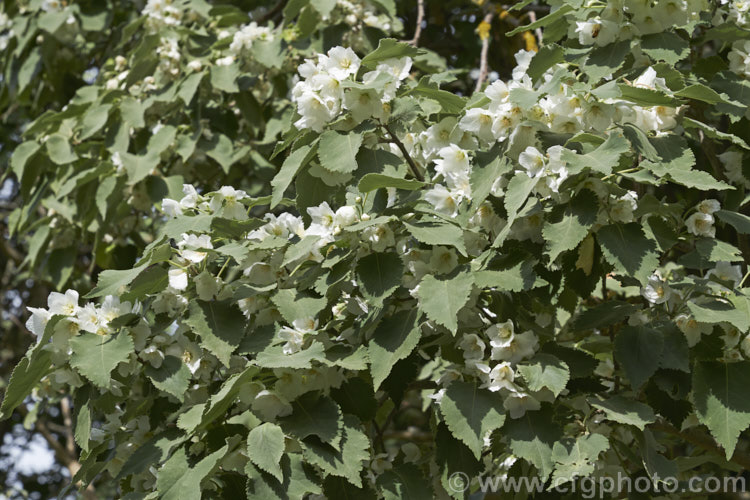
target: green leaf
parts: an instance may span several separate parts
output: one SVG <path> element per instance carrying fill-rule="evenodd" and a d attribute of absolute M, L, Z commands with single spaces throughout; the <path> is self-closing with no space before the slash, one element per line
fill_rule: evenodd
<path fill-rule="evenodd" d="M 750 326 L 750 321 L 743 310 L 738 310 L 733 303 L 725 300 L 714 299 L 697 304 L 691 301 L 686 302 L 688 307 L 695 320 L 699 322 L 710 323 L 715 323 L 728 322 L 742 331 L 746 331 Z"/>
<path fill-rule="evenodd" d="M 294 436 L 301 440 L 313 435 L 318 437 L 321 441 L 330 445 L 337 450 L 341 450 L 340 444 L 343 436 L 343 429 L 344 423 L 342 413 L 335 401 L 325 396 L 319 396 L 315 393 L 309 392 L 300 397 L 292 403 L 293 410 L 291 415 L 278 419 L 279 424 L 285 432 Z"/>
<path fill-rule="evenodd" d="M 745 141 L 734 134 L 722 132 L 711 126 L 684 116 L 682 122 L 683 127 L 687 129 L 699 129 L 707 136 L 713 139 L 728 141 L 746 150 L 750 150 L 750 146 Z"/>
<path fill-rule="evenodd" d="M 732 245 L 723 241 L 712 238 L 704 237 L 697 240 L 695 244 L 697 252 L 704 258 L 711 262 L 717 262 L 721 261 L 734 262 L 743 260 L 739 249 Z"/>
<path fill-rule="evenodd" d="M 270 207 L 272 209 L 276 207 L 281 201 L 285 192 L 300 169 L 310 161 L 312 148 L 310 145 L 305 145 L 292 152 L 284 161 L 280 170 L 271 182 L 272 190 L 272 197 Z"/>
<path fill-rule="evenodd" d="M 658 254 L 656 250 L 656 244 L 651 240 L 647 239 L 641 226 L 636 222 L 625 224 L 613 224 L 600 228 L 596 234 L 600 246 L 607 261 L 614 266 L 618 273 L 635 277 L 643 284 L 647 282 L 649 277 L 659 265 Z"/>
<path fill-rule="evenodd" d="M 55 164 L 62 165 L 75 161 L 78 157 L 72 150 L 69 138 L 59 133 L 55 133 L 48 137 L 45 143 L 50 158 Z"/>
<path fill-rule="evenodd" d="M 257 367 L 249 366 L 239 373 L 235 373 L 225 380 L 218 392 L 214 392 L 210 397 L 208 406 L 203 412 L 198 425 L 194 430 L 198 432 L 207 428 L 212 422 L 221 417 L 225 417 L 229 409 L 234 404 L 242 388 L 255 377 L 257 376 L 258 371 Z M 199 405 L 205 408 L 204 404 Z"/>
<path fill-rule="evenodd" d="M 574 330 L 581 331 L 597 329 L 618 323 L 624 320 L 639 310 L 640 307 L 623 301 L 615 300 L 609 300 L 594 307 L 584 310 L 574 321 L 572 326 Z"/>
<path fill-rule="evenodd" d="M 548 245 L 550 261 L 554 261 L 560 253 L 576 248 L 580 242 L 584 239 L 596 221 L 599 205 L 597 195 L 590 190 L 584 189 L 573 197 L 564 212 L 560 221 L 553 223 L 545 223 L 542 234 Z"/>
<path fill-rule="evenodd" d="M 472 197 L 472 207 L 478 207 L 489 196 L 493 183 L 501 176 L 511 170 L 512 166 L 510 162 L 504 157 L 498 154 L 499 153 L 493 149 L 487 152 L 477 152 L 476 157 L 476 161 L 477 165 L 472 168 L 471 172 L 470 181 Z"/>
<path fill-rule="evenodd" d="M 378 326 L 374 332 L 368 346 L 368 353 L 373 381 L 373 388 L 377 391 L 383 381 L 387 378 L 396 362 L 409 356 L 418 344 L 421 337 L 421 330 L 418 322 L 419 318 L 418 309 L 400 310 L 392 316 L 385 318 Z"/>
<path fill-rule="evenodd" d="M 679 470 L 677 462 L 668 459 L 657 451 L 664 450 L 664 446 L 657 442 L 650 430 L 646 429 L 643 434 L 643 439 L 641 443 L 641 454 L 643 458 L 643 463 L 649 476 L 651 476 L 655 482 L 663 482 L 667 478 L 674 478 L 678 476 Z"/>
<path fill-rule="evenodd" d="M 575 9 L 572 5 L 564 4 L 561 7 L 547 15 L 527 25 L 519 26 L 512 30 L 506 33 L 506 36 L 512 36 L 521 32 L 533 30 L 547 26 L 560 19 L 569 12 Z"/>
<path fill-rule="evenodd" d="M 381 306 L 384 300 L 392 294 L 401 284 L 401 280 L 403 276 L 403 264 L 400 257 L 394 252 L 389 252 L 385 253 L 373 253 L 362 258 L 357 262 L 356 271 L 359 282 L 358 285 L 364 296 L 377 306 Z"/>
<path fill-rule="evenodd" d="M 375 69 L 379 63 L 392 58 L 414 57 L 422 51 L 408 43 L 398 41 L 392 38 L 384 38 L 379 40 L 377 49 L 370 53 L 362 59 L 361 66 L 370 69 Z"/>
<path fill-rule="evenodd" d="M 10 162 L 11 169 L 19 180 L 23 179 L 23 175 L 26 164 L 31 157 L 42 147 L 34 141 L 26 141 L 15 147 Z"/>
<path fill-rule="evenodd" d="M 90 137 L 100 130 L 106 123 L 109 116 L 109 112 L 112 107 L 110 104 L 98 104 L 90 107 L 82 117 L 80 135 L 78 139 L 82 141 Z"/>
<path fill-rule="evenodd" d="M 673 32 L 666 31 L 662 32 L 645 35 L 641 38 L 641 50 L 655 61 L 664 61 L 670 65 L 674 65 L 678 62 L 686 57 L 690 54 L 690 48 L 688 40 L 681 37 Z"/>
<path fill-rule="evenodd" d="M 134 343 L 127 331 L 123 330 L 113 335 L 102 335 L 86 332 L 74 337 L 70 340 L 71 354 L 70 363 L 77 371 L 100 388 L 107 388 L 111 382 L 110 373 L 119 363 L 127 360 L 130 354 L 134 352 Z"/>
<path fill-rule="evenodd" d="M 398 500 L 402 499 L 417 500 L 431 500 L 434 498 L 432 489 L 429 482 L 425 479 L 421 471 L 416 465 L 410 463 L 406 463 L 384 472 L 377 477 L 376 484 L 384 500 Z"/>
<path fill-rule="evenodd" d="M 9 418 L 15 408 L 21 404 L 37 385 L 42 378 L 48 374 L 52 365 L 52 352 L 43 348 L 52 335 L 56 324 L 61 320 L 63 316 L 55 316 L 49 319 L 42 336 L 38 343 L 30 349 L 13 370 L 4 393 L 2 404 L 0 408 L 0 421 Z"/>
<path fill-rule="evenodd" d="M 153 367 L 150 363 L 146 363 L 145 374 L 149 377 L 156 388 L 173 396 L 183 403 L 188 388 L 191 377 L 191 372 L 181 359 L 175 356 L 167 355 L 158 369 Z"/>
<path fill-rule="evenodd" d="M 505 411 L 500 397 L 485 389 L 480 389 L 477 382 L 472 383 L 456 380 L 449 385 L 440 402 L 440 410 L 446 424 L 454 436 L 469 447 L 477 459 L 481 457 L 484 441 L 484 437 L 494 430 L 503 426 L 505 419 Z"/>
<path fill-rule="evenodd" d="M 212 65 L 210 69 L 210 81 L 214 88 L 229 93 L 234 93 L 239 92 L 239 88 L 237 85 L 236 80 L 239 75 L 239 64 L 235 63 L 227 66 Z"/>
<path fill-rule="evenodd" d="M 722 221 L 731 225 L 739 233 L 746 234 L 750 234 L 750 217 L 740 213 L 726 210 L 719 210 L 715 215 Z"/>
<path fill-rule="evenodd" d="M 699 362 L 694 368 L 692 382 L 692 398 L 694 407 L 699 420 L 703 424 L 707 426 L 710 432 L 725 451 L 726 460 L 730 460 L 734 452 L 739 436 L 750 424 L 750 401 L 747 397 L 747 389 L 750 385 L 750 361 L 742 361 L 734 363 L 709 362 Z"/>
<path fill-rule="evenodd" d="M 581 171 L 585 168 L 589 168 L 595 171 L 608 175 L 612 172 L 613 167 L 617 166 L 621 156 L 631 150 L 631 145 L 620 130 L 612 130 L 605 141 L 593 151 L 587 154 L 580 155 L 568 150 L 563 151 L 562 157 L 569 165 L 569 169 L 571 173 L 576 173 Z"/>
<path fill-rule="evenodd" d="M 158 156 L 148 153 L 144 155 L 137 155 L 125 152 L 119 153 L 128 178 L 128 183 L 132 185 L 137 183 L 145 178 L 159 165 L 160 160 Z"/>
<path fill-rule="evenodd" d="M 439 103 L 444 113 L 455 114 L 462 112 L 466 104 L 466 98 L 458 96 L 452 92 L 445 91 L 440 89 L 437 84 L 430 80 L 431 79 L 427 76 L 421 78 L 418 85 L 407 91 L 404 95 L 412 95 L 414 94 L 429 98 Z"/>
<path fill-rule="evenodd" d="M 202 496 L 201 489 L 201 482 L 217 467 L 219 462 L 228 451 L 228 445 L 225 446 L 205 457 L 192 467 L 189 465 L 187 453 L 185 447 L 179 448 L 162 467 L 157 475 L 156 488 L 160 495 L 160 500 L 200 500 Z"/>
<path fill-rule="evenodd" d="M 285 438 L 282 430 L 278 425 L 268 422 L 252 429 L 248 435 L 247 442 L 247 449 L 248 457 L 252 463 L 264 471 L 274 476 L 280 482 L 284 482 L 284 475 L 280 463 L 282 457 L 284 453 L 285 443 Z"/>
<path fill-rule="evenodd" d="M 555 464 L 555 469 L 552 480 L 553 484 L 560 485 L 568 481 L 572 481 L 579 477 L 588 477 L 595 469 L 595 465 L 598 460 L 598 456 L 609 448 L 609 441 L 604 435 L 592 433 L 579 436 L 574 441 L 570 438 L 554 443 L 552 457 Z"/>
<path fill-rule="evenodd" d="M 638 389 L 655 373 L 658 368 L 664 346 L 664 339 L 660 331 L 644 326 L 626 326 L 616 334 L 614 346 L 614 356 L 624 370 L 634 389 Z"/>
<path fill-rule="evenodd" d="M 175 447 L 189 438 L 177 428 L 172 427 L 155 435 L 137 448 L 129 457 L 117 475 L 116 480 L 129 476 L 133 474 L 137 474 L 147 469 L 150 464 L 159 464 L 165 461 Z"/>
<path fill-rule="evenodd" d="M 654 423 L 656 419 L 654 412 L 651 407 L 638 401 L 632 400 L 620 395 L 616 395 L 608 399 L 597 397 L 587 399 L 590 405 L 600 410 L 605 412 L 607 419 L 623 424 L 632 425 L 642 430 L 649 424 Z"/>
<path fill-rule="evenodd" d="M 255 360 L 255 364 L 260 367 L 269 368 L 312 369 L 312 360 L 323 361 L 325 358 L 324 346 L 318 342 L 313 342 L 309 347 L 305 349 L 292 354 L 287 354 L 283 352 L 283 346 L 279 345 L 268 348 L 258 353 Z"/>
<path fill-rule="evenodd" d="M 469 273 L 459 273 L 455 277 L 439 279 L 431 275 L 426 275 L 420 283 L 417 294 L 420 300 L 420 308 L 427 314 L 428 318 L 444 326 L 455 335 L 458 328 L 458 311 L 467 303 L 474 284 L 474 277 Z"/>
<path fill-rule="evenodd" d="M 698 83 L 696 84 L 692 84 L 685 87 L 674 93 L 675 96 L 701 101 L 710 104 L 716 104 L 725 102 L 724 100 L 716 91 L 705 85 Z"/>
<path fill-rule="evenodd" d="M 538 391 L 545 387 L 551 390 L 556 397 L 565 387 L 570 377 L 570 371 L 566 363 L 551 355 L 541 353 L 536 355 L 531 359 L 523 364 L 517 366 L 518 371 L 526 382 L 529 390 L 534 391 Z"/>
<path fill-rule="evenodd" d="M 561 432 L 558 426 L 553 420 L 550 410 L 546 408 L 539 411 L 528 412 L 523 416 L 517 419 L 510 419 L 503 428 L 503 434 L 508 438 L 513 454 L 533 464 L 538 470 L 541 478 L 545 480 L 551 473 L 553 468 L 552 449 L 554 444 L 561 436 Z"/>
<path fill-rule="evenodd" d="M 341 439 L 340 452 L 315 438 L 308 438 L 302 443 L 304 456 L 306 461 L 322 469 L 324 473 L 345 478 L 351 483 L 358 487 L 362 487 L 362 481 L 360 476 L 363 466 L 363 462 L 370 459 L 370 441 L 366 434 L 361 431 L 359 421 L 351 415 L 345 415 L 343 422 L 343 435 Z"/>
<path fill-rule="evenodd" d="M 464 240 L 463 231 L 455 225 L 436 221 L 423 221 L 413 223 L 403 222 L 404 226 L 413 237 L 420 242 L 429 245 L 439 245 L 454 246 L 462 255 L 467 256 Z"/>
<path fill-rule="evenodd" d="M 723 181 L 716 180 L 710 173 L 704 171 L 691 169 L 687 170 L 677 169 L 672 169 L 667 172 L 671 180 L 676 183 L 691 188 L 702 190 L 723 190 L 736 189 Z"/>
<path fill-rule="evenodd" d="M 536 275 L 534 268 L 536 261 L 532 260 L 524 260 L 517 263 L 508 269 L 500 270 L 488 270 L 478 271 L 474 273 L 476 287 L 484 288 L 490 287 L 515 292 L 526 291 L 547 284 L 547 282 Z"/>
<path fill-rule="evenodd" d="M 184 323 L 190 327 L 201 339 L 201 345 L 217 357 L 228 368 L 231 355 L 239 345 L 245 335 L 246 319 L 240 310 L 230 301 L 215 301 L 209 302 L 195 299 L 190 302 L 188 317 L 184 319 Z"/>
<path fill-rule="evenodd" d="M 675 107 L 679 106 L 680 101 L 668 95 L 664 91 L 647 88 L 637 87 L 623 83 L 618 85 L 622 98 L 641 106 L 668 106 Z"/>
<path fill-rule="evenodd" d="M 292 289 L 284 289 L 278 291 L 272 298 L 272 302 L 274 303 L 285 320 L 290 323 L 298 319 L 313 318 L 327 305 L 327 298 L 319 298 L 298 293 Z"/>
<path fill-rule="evenodd" d="M 591 51 L 583 64 L 582 71 L 588 78 L 589 83 L 596 83 L 606 76 L 613 74 L 623 66 L 630 51 L 630 40 L 623 40 L 600 47 L 596 47 Z"/>
<path fill-rule="evenodd" d="M 350 173 L 355 171 L 358 167 L 356 156 L 362 143 L 362 134 L 358 134 L 353 132 L 341 133 L 330 130 L 325 132 L 321 136 L 318 151 L 318 156 L 321 166 L 332 172 L 345 173 Z"/>
<path fill-rule="evenodd" d="M 301 454 L 295 453 L 282 455 L 280 465 L 284 480 L 279 483 L 273 476 L 261 472 L 259 477 L 249 474 L 246 467 L 245 471 L 248 476 L 247 491 L 247 498 L 257 499 L 292 500 L 303 498 L 309 493 L 315 495 L 322 493 L 317 476 L 312 467 L 304 463 Z M 249 463 L 248 467 L 253 467 Z"/>
<path fill-rule="evenodd" d="M 375 173 L 370 173 L 363 176 L 358 185 L 358 188 L 361 193 L 367 193 L 377 189 L 391 187 L 406 190 L 416 190 L 425 186 L 425 183 L 416 180 L 412 180 Z"/>

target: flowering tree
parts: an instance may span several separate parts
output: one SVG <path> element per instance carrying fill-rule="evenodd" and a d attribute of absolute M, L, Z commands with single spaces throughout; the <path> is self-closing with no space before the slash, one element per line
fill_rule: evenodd
<path fill-rule="evenodd" d="M 748 447 L 750 362 L 750 295 L 742 265 L 748 254 L 748 97 L 750 90 L 750 3 L 706 0 L 519 3 L 509 8 L 487 2 L 422 3 L 295 0 L 245 9 L 199 1 L 149 0 L 141 10 L 115 5 L 101 11 L 47 0 L 4 18 L 9 91 L 33 114 L 27 87 L 37 81 L 42 95 L 53 75 L 34 77 L 47 43 L 84 44 L 106 25 L 119 34 L 73 97 L 23 125 L 9 164 L 23 202 L 6 218 L 10 233 L 24 246 L 20 267 L 51 288 L 45 308 L 30 304 L 26 328 L 37 338 L 13 371 L 0 410 L 4 419 L 21 407 L 30 423 L 50 405 L 70 405 L 76 463 L 72 484 L 83 491 L 132 498 L 201 498 L 202 492 L 253 498 L 466 497 L 487 477 L 537 477 L 549 487 L 585 477 L 648 477 L 656 490 L 698 474 L 731 475 L 750 467 Z M 460 52 L 455 41 L 469 40 L 472 56 Z"/>

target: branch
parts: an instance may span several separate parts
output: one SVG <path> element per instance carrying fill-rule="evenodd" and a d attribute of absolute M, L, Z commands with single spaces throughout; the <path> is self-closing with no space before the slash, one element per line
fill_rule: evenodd
<path fill-rule="evenodd" d="M 67 397 L 62 398 L 60 403 L 66 438 L 66 444 L 68 452 L 74 457 L 76 453 L 76 449 L 73 430 L 73 425 L 71 415 L 70 403 Z"/>
<path fill-rule="evenodd" d="M 490 36 L 488 32 L 486 36 L 482 38 L 482 46 L 480 58 L 480 69 L 475 92 L 480 92 L 488 73 L 488 56 L 490 40 Z M 482 22 L 491 25 L 494 16 L 494 12 L 490 11 L 484 17 Z"/>
<path fill-rule="evenodd" d="M 75 452 L 72 453 L 62 445 L 49 429 L 43 418 L 37 418 L 34 424 L 35 428 L 44 438 L 54 453 L 57 460 L 67 468 L 73 478 L 82 466 L 76 457 Z M 90 483 L 83 492 L 83 497 L 87 500 L 96 500 L 98 497 L 93 486 Z M 29 413 L 24 404 L 18 407 L 19 413 L 25 417 Z M 79 482 L 79 486 L 82 484 Z"/>
<path fill-rule="evenodd" d="M 390 129 L 387 124 L 382 124 L 383 127 L 388 133 L 391 137 L 394 144 L 395 143 L 401 152 L 408 164 L 411 172 L 414 177 L 421 182 L 424 182 L 424 177 L 415 163 L 408 153 L 404 145 L 398 138 Z"/>
<path fill-rule="evenodd" d="M 424 0 L 417 0 L 417 17 L 414 35 L 412 39 L 407 42 L 416 47 L 418 44 L 421 34 L 422 28 L 422 24 L 424 20 L 425 11 L 424 4 Z"/>
<path fill-rule="evenodd" d="M 669 423 L 657 421 L 657 422 L 649 425 L 652 429 L 667 433 L 679 438 L 707 451 L 713 452 L 725 458 L 725 453 L 723 449 L 719 447 L 711 437 L 701 432 L 693 430 L 680 431 Z M 729 461 L 741 466 L 745 470 L 750 470 L 750 455 L 736 449 L 734 453 Z"/>

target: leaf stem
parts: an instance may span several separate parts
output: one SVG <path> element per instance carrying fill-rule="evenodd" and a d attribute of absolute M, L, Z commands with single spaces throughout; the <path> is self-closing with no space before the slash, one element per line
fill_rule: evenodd
<path fill-rule="evenodd" d="M 411 172 L 414 177 L 421 182 L 424 182 L 424 177 L 419 170 L 413 159 L 409 155 L 404 145 L 392 131 L 387 124 L 382 124 L 382 126 L 388 133 L 391 137 L 393 143 L 398 147 L 408 164 Z"/>

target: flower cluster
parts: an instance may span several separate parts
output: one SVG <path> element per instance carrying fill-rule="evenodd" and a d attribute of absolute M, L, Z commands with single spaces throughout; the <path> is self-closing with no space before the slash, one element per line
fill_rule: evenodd
<path fill-rule="evenodd" d="M 310 129 L 320 132 L 326 124 L 335 119 L 343 110 L 350 111 L 354 120 L 361 121 L 368 118 L 382 118 L 388 109 L 385 105 L 395 97 L 395 92 L 403 80 L 408 77 L 412 62 L 410 58 L 390 59 L 379 63 L 374 71 L 367 72 L 362 77 L 362 83 L 358 85 L 355 79 L 360 67 L 360 59 L 351 48 L 334 47 L 325 55 L 319 53 L 317 61 L 308 59 L 297 69 L 302 79 L 292 89 L 292 98 L 297 104 L 297 108 L 300 118 L 294 123 L 298 129 Z"/>

